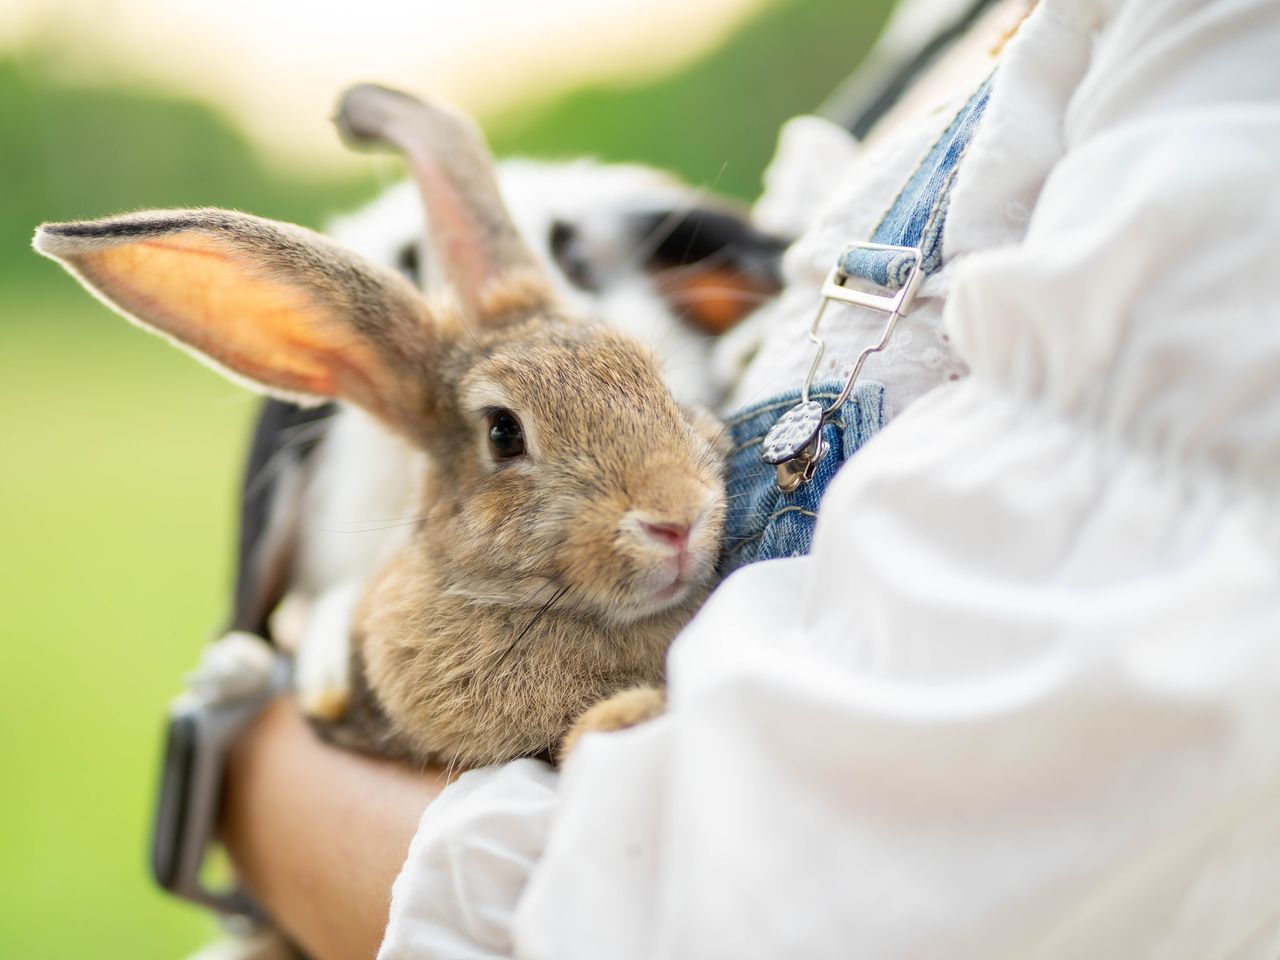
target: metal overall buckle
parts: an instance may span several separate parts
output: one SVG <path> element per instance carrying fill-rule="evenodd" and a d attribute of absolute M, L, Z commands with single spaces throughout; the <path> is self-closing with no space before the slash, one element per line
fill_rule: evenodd
<path fill-rule="evenodd" d="M 780 418 L 765 436 L 760 450 L 763 461 L 775 466 L 777 485 L 782 492 L 790 492 L 813 478 L 819 461 L 826 452 L 826 445 L 822 440 L 822 427 L 848 399 L 868 357 L 883 350 L 887 346 L 899 319 L 913 300 L 923 277 L 923 253 L 919 248 L 867 242 L 856 242 L 847 246 L 824 282 L 821 292 L 821 303 L 807 335 L 816 350 L 801 390 L 801 401 Z M 818 329 L 828 305 L 832 300 L 885 313 L 888 317 L 878 342 L 861 350 L 839 396 L 827 407 L 808 396 L 825 351 L 825 343 L 818 335 Z M 895 293 L 887 295 L 870 293 L 846 285 L 853 278 L 841 268 L 848 254 L 855 250 L 900 254 L 911 258 L 910 271 L 904 283 Z"/>

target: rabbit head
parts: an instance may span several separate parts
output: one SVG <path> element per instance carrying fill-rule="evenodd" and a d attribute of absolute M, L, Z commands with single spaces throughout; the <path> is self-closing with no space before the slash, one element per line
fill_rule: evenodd
<path fill-rule="evenodd" d="M 159 211 L 40 227 L 33 242 L 38 251 L 60 262 L 112 308 L 262 392 L 305 403 L 336 398 L 363 408 L 426 453 L 423 505 L 411 546 L 436 557 L 437 589 L 479 602 L 527 607 L 557 594 L 603 621 L 628 624 L 690 603 L 712 578 L 724 513 L 716 424 L 679 406 L 663 384 L 656 359 L 639 343 L 565 309 L 539 263 L 515 230 L 500 198 L 487 148 L 475 125 L 454 111 L 376 86 L 349 90 L 340 107 L 338 124 L 353 140 L 392 144 L 404 151 L 428 212 L 434 250 L 450 295 L 425 297 L 405 280 L 302 228 L 219 209 Z"/>

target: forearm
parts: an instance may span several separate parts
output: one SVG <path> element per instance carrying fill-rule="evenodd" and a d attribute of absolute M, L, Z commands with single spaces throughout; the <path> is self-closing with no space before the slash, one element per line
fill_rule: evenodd
<path fill-rule="evenodd" d="M 230 761 L 222 824 L 223 838 L 241 879 L 277 923 L 316 960 L 351 960 L 375 955 L 386 923 L 391 888 L 425 807 L 438 795 L 445 782 L 442 772 L 430 769 L 420 774 L 402 765 L 355 755 L 322 743 L 313 735 L 291 703 L 283 698 L 270 706 L 240 741 Z"/>

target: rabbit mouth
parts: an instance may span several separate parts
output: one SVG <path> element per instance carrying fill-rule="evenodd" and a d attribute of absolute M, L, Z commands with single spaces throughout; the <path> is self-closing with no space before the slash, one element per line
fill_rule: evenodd
<path fill-rule="evenodd" d="M 678 608 L 692 595 L 694 585 L 692 581 L 680 579 L 658 590 L 640 593 L 633 598 L 625 610 L 615 607 L 613 613 L 618 622 L 626 623 L 663 615 Z"/>
<path fill-rule="evenodd" d="M 697 510 L 654 512 L 644 510 L 631 510 L 621 524 L 622 540 L 633 567 L 626 586 L 628 612 L 633 617 L 644 617 L 662 613 L 682 604 L 711 578 L 715 560 L 718 526 L 709 504 Z"/>
<path fill-rule="evenodd" d="M 696 586 L 695 581 L 689 577 L 679 576 L 668 585 L 652 594 L 653 603 L 658 604 L 659 611 L 672 607 L 686 598 Z"/>
<path fill-rule="evenodd" d="M 668 586 L 661 588 L 652 594 L 652 599 L 662 604 L 672 604 L 679 601 L 691 589 L 692 581 L 682 574 L 676 577 Z"/>
<path fill-rule="evenodd" d="M 709 565 L 697 552 L 690 552 L 671 557 L 652 571 L 645 584 L 634 591 L 632 605 L 639 616 L 659 614 L 679 605 L 687 599 L 709 579 Z"/>
<path fill-rule="evenodd" d="M 654 600 L 662 602 L 675 603 L 689 592 L 699 578 L 703 565 L 699 555 L 690 551 L 683 551 L 669 558 L 663 569 L 663 574 L 670 578 L 668 584 L 656 586 L 652 594 Z"/>

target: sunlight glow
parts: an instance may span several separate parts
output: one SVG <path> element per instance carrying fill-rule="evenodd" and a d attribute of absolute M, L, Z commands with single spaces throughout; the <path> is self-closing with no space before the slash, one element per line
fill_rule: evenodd
<path fill-rule="evenodd" d="M 147 83 L 199 97 L 227 112 L 277 162 L 333 168 L 354 162 L 338 144 L 327 121 L 338 91 L 352 81 L 372 80 L 444 96 L 479 114 L 543 98 L 587 82 L 635 82 L 676 67 L 710 47 L 767 0 L 483 0 L 447 3 L 434 0 L 155 0 L 8 0 L 0 6 L 0 50 L 37 50 L 64 78 L 80 83 Z"/>

